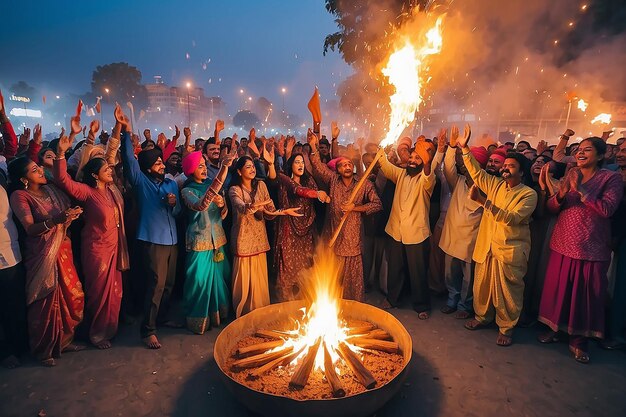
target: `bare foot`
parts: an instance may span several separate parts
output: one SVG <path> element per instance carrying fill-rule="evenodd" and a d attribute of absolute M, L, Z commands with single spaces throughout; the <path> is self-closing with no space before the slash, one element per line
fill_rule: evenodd
<path fill-rule="evenodd" d="M 499 332 L 496 340 L 496 344 L 499 346 L 503 347 L 507 347 L 512 345 L 513 341 L 512 337 L 504 335 L 505 334 L 500 333 Z"/>
<path fill-rule="evenodd" d="M 65 347 L 62 351 L 64 353 L 74 352 L 78 352 L 86 349 L 86 346 L 71 343 Z"/>
<path fill-rule="evenodd" d="M 142 339 L 142 342 L 150 349 L 160 349 L 161 345 L 156 335 L 151 335 L 147 337 Z"/>
<path fill-rule="evenodd" d="M 49 359 L 42 360 L 41 363 L 44 366 L 48 367 L 52 367 L 56 365 L 55 359 L 53 358 L 47 358 Z"/>
<path fill-rule="evenodd" d="M 13 369 L 22 365 L 19 359 L 14 355 L 11 355 L 2 360 L 1 365 L 4 367 L 8 369 Z"/>
<path fill-rule="evenodd" d="M 110 341 L 109 340 L 105 340 L 96 344 L 94 345 L 99 349 L 108 349 L 112 346 Z"/>

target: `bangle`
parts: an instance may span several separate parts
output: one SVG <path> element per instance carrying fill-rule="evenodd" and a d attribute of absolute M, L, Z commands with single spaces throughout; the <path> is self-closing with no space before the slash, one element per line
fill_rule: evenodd
<path fill-rule="evenodd" d="M 56 160 L 60 160 L 65 159 L 65 156 L 63 155 L 59 155 L 57 154 L 55 158 Z"/>
<path fill-rule="evenodd" d="M 48 227 L 46 221 L 47 223 L 47 219 L 43 221 L 43 224 L 47 232 L 49 229 L 50 231 L 50 227 Z"/>

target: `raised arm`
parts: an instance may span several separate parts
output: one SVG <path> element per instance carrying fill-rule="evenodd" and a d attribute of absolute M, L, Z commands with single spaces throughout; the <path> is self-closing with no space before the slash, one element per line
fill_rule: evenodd
<path fill-rule="evenodd" d="M 443 172 L 447 182 L 452 192 L 456 186 L 458 179 L 458 175 L 456 167 L 456 148 L 449 146 L 445 154 L 443 165 Z"/>
<path fill-rule="evenodd" d="M 15 157 L 17 153 L 18 147 L 18 140 L 12 125 L 9 119 L 6 114 L 6 110 L 4 104 L 4 99 L 0 90 L 0 133 L 2 133 L 4 142 L 4 149 L 3 154 L 7 160 L 9 160 Z"/>
<path fill-rule="evenodd" d="M 312 149 L 310 160 L 314 174 L 324 182 L 328 184 L 336 174 L 333 171 L 321 161 L 319 154 L 318 146 L 318 139 L 316 135 L 309 129 L 307 137 Z"/>
<path fill-rule="evenodd" d="M 458 137 L 457 142 L 462 150 L 463 160 L 468 172 L 468 173 L 474 182 L 484 193 L 488 195 L 490 191 L 500 180 L 496 177 L 486 173 L 486 171 L 482 169 L 471 153 L 468 144 L 471 134 L 471 129 L 469 124 L 466 124 L 463 135 Z"/>
<path fill-rule="evenodd" d="M 91 194 L 92 190 L 88 185 L 74 181 L 67 173 L 67 163 L 65 157 L 65 153 L 69 147 L 69 138 L 66 136 L 62 136 L 59 140 L 56 157 L 54 161 L 53 172 L 55 183 L 69 195 L 78 200 L 83 202 L 87 200 Z"/>
<path fill-rule="evenodd" d="M 569 139 L 574 135 L 574 131 L 570 129 L 566 129 L 563 135 L 561 135 L 559 142 L 554 150 L 553 155 L 553 160 L 560 162 L 564 159 L 566 153 L 566 149 Z"/>

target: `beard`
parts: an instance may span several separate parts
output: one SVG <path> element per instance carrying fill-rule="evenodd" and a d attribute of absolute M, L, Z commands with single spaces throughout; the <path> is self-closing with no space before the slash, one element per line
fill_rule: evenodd
<path fill-rule="evenodd" d="M 152 178 L 157 180 L 161 182 L 163 182 L 165 178 L 165 173 L 149 172 L 149 174 Z"/>
<path fill-rule="evenodd" d="M 497 170 L 486 169 L 485 171 L 489 174 L 497 177 L 501 177 L 501 173 Z"/>
<path fill-rule="evenodd" d="M 422 167 L 421 165 L 416 167 L 414 167 L 407 165 L 405 169 L 406 169 L 407 174 L 412 177 L 416 176 L 418 174 L 422 171 Z"/>

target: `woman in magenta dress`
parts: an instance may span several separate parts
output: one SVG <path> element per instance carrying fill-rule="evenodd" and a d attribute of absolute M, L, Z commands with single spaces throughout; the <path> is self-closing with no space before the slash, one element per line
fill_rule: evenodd
<path fill-rule="evenodd" d="M 81 233 L 82 248 L 81 253 L 87 302 L 86 307 L 87 317 L 90 321 L 89 336 L 91 343 L 102 350 L 111 347 L 110 339 L 116 335 L 122 295 L 122 271 L 128 270 L 129 264 L 123 221 L 123 197 L 113 182 L 113 172 L 111 166 L 102 158 L 97 157 L 88 161 L 82 169 L 82 183 L 76 182 L 68 175 L 66 161 L 63 156 L 70 144 L 66 136 L 59 141 L 53 172 L 56 183 L 61 189 L 84 205 L 84 226 Z"/>
<path fill-rule="evenodd" d="M 66 194 L 53 185 L 48 185 L 42 168 L 27 158 L 17 158 L 9 164 L 8 168 L 11 190 L 10 203 L 14 213 L 25 230 L 26 235 L 23 242 L 23 258 L 26 271 L 27 317 L 31 353 L 46 366 L 55 366 L 55 359 L 60 357 L 61 352 L 80 350 L 80 347 L 72 343 L 76 326 L 81 322 L 83 317 L 84 295 L 73 261 L 71 242 L 66 233 L 69 226 L 83 211 L 80 207 L 71 208 L 69 199 Z"/>
<path fill-rule="evenodd" d="M 539 320 L 552 330 L 538 338 L 541 343 L 550 343 L 559 340 L 559 331 L 569 334 L 569 348 L 578 362 L 589 363 L 587 343 L 589 337 L 603 338 L 605 323 L 604 303 L 607 290 L 607 275 L 611 254 L 610 244 L 611 240 L 610 219 L 621 201 L 623 190 L 620 174 L 600 168 L 606 151 L 606 144 L 599 138 L 592 137 L 582 141 L 575 155 L 577 167 L 571 169 L 560 185 L 559 191 L 548 200 L 548 209 L 558 214 L 551 241 L 551 251 L 540 305 Z"/>

